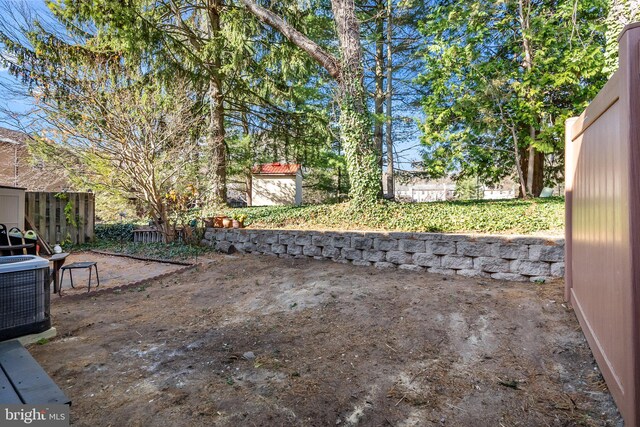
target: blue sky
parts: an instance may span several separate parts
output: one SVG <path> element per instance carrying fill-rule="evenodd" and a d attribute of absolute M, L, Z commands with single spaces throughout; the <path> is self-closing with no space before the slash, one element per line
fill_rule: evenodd
<path fill-rule="evenodd" d="M 10 110 L 18 114 L 24 114 L 28 112 L 33 104 L 33 100 L 29 97 L 24 97 L 18 96 L 6 88 L 9 88 L 18 90 L 23 87 L 20 81 L 11 75 L 3 65 L 0 65 L 0 126 L 15 129 L 19 129 L 20 125 L 16 118 L 7 115 L 5 110 Z M 23 4 L 37 14 L 43 14 L 48 15 L 49 11 L 45 4 L 44 0 L 10 0 L 6 3 L 13 6 Z M 4 10 L 4 5 L 0 3 L 0 20 L 6 19 L 7 15 Z"/>
<path fill-rule="evenodd" d="M 32 106 L 32 99 L 28 97 L 19 97 L 8 93 L 4 88 L 0 88 L 0 126 L 6 128 L 17 129 L 20 127 L 18 121 L 7 114 L 4 110 L 8 109 L 18 114 L 24 114 L 28 112 Z M 17 79 L 9 74 L 5 68 L 0 71 L 0 82 L 15 86 L 19 86 L 20 84 Z"/>

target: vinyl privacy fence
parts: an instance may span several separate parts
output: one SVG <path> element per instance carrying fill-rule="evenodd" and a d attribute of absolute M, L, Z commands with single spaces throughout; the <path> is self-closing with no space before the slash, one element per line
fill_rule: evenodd
<path fill-rule="evenodd" d="M 628 427 L 640 427 L 640 165 L 640 22 L 626 27 L 620 38 L 618 70 L 580 117 L 566 121 L 566 256 L 565 297 L 572 305 L 609 388 Z"/>

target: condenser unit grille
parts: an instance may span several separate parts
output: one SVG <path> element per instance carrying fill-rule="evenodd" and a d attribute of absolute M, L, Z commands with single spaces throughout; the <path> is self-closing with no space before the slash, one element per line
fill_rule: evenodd
<path fill-rule="evenodd" d="M 49 267 L 0 273 L 0 341 L 24 335 L 42 332 L 50 328 L 50 305 L 49 282 Z"/>

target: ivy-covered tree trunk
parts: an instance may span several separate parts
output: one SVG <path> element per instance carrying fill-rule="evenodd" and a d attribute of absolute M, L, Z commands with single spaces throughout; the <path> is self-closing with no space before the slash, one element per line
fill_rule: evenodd
<path fill-rule="evenodd" d="M 382 117 L 384 113 L 383 104 L 385 96 L 383 87 L 384 83 L 384 37 L 383 33 L 384 29 L 384 24 L 382 12 L 384 8 L 382 0 L 378 0 L 376 7 L 377 15 L 376 13 L 375 42 L 375 82 L 374 105 L 374 137 L 376 148 L 381 154 L 383 147 L 383 128 Z M 382 155 L 379 159 L 379 166 L 382 170 L 383 162 Z"/>
<path fill-rule="evenodd" d="M 392 117 L 393 77 L 393 23 L 392 0 L 387 0 L 387 61 L 386 68 L 387 72 L 386 81 L 387 85 L 386 94 L 386 134 L 387 166 L 387 199 L 395 199 L 394 176 L 393 134 L 392 129 L 393 122 Z"/>
<path fill-rule="evenodd" d="M 371 118 L 366 106 L 366 94 L 363 83 L 362 53 L 360 41 L 360 28 L 355 12 L 355 6 L 353 0 L 332 0 L 332 7 L 338 35 L 341 55 L 340 72 L 338 79 L 339 86 L 340 114 L 340 126 L 342 146 L 345 151 L 346 159 L 351 186 L 350 195 L 354 203 L 358 204 L 374 202 L 379 197 L 381 190 L 381 173 L 378 162 L 380 155 L 371 134 Z"/>

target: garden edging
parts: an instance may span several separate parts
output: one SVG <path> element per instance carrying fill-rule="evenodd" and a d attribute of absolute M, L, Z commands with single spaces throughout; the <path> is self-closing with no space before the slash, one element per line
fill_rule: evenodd
<path fill-rule="evenodd" d="M 228 252 L 232 245 L 238 252 L 270 255 L 285 258 L 304 258 L 325 259 L 361 266 L 373 266 L 379 268 L 394 268 L 451 275 L 457 274 L 469 277 L 478 277 L 517 281 L 543 281 L 564 277 L 564 237 L 550 237 L 427 233 L 389 232 L 350 232 L 256 229 L 230 229 L 208 228 L 201 243 Z"/>

